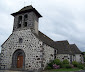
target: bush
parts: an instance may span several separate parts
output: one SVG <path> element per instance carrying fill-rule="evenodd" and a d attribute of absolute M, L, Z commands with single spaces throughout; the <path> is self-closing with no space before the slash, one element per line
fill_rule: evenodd
<path fill-rule="evenodd" d="M 84 59 L 84 63 L 85 61 L 85 55 L 83 57 Z"/>
<path fill-rule="evenodd" d="M 62 63 L 65 64 L 69 64 L 69 62 L 66 58 L 65 61 L 64 59 Z"/>
<path fill-rule="evenodd" d="M 46 70 L 52 69 L 52 66 L 51 68 L 48 64 L 45 69 Z"/>
<path fill-rule="evenodd" d="M 64 64 L 63 63 L 62 68 L 68 68 L 66 69 L 72 68 L 72 66 L 68 64 Z"/>
<path fill-rule="evenodd" d="M 78 62 L 74 61 L 71 63 L 75 66 L 73 67 L 76 67 L 80 64 Z"/>
<path fill-rule="evenodd" d="M 53 67 L 54 62 L 52 60 L 49 64 L 48 62 L 48 67 L 49 65 L 52 69 Z"/>
<path fill-rule="evenodd" d="M 59 59 L 55 59 L 53 62 L 55 63 L 53 64 L 60 65 L 61 65 L 61 61 Z"/>
<path fill-rule="evenodd" d="M 76 66 L 81 69 L 84 69 L 84 67 L 85 66 L 81 65 Z"/>

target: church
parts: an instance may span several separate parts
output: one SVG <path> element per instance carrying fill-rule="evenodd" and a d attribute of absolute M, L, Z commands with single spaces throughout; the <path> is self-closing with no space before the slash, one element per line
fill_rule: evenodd
<path fill-rule="evenodd" d="M 62 62 L 65 58 L 66 59 L 71 63 L 73 62 L 71 61 L 75 61 L 83 63 L 83 54 L 82 56 L 81 52 L 75 44 L 68 44 L 70 43 L 66 40 L 62 41 L 54 41 L 44 34 L 38 30 L 39 17 L 40 18 L 42 17 L 40 13 L 34 8 L 30 5 L 31 6 L 27 6 L 23 8 L 17 12 L 11 14 L 13 17 L 14 15 L 14 22 L 13 29 L 12 33 L 8 38 L 1 46 L 2 47 L 1 54 L 1 58 L 0 65 L 1 69 L 18 69 L 32 71 L 38 70 L 39 71 L 44 70 L 44 69 L 49 62 L 55 59 L 60 59 Z"/>

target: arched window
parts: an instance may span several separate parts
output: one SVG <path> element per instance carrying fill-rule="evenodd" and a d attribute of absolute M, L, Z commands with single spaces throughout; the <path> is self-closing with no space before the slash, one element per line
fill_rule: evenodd
<path fill-rule="evenodd" d="M 19 16 L 18 19 L 18 28 L 20 28 L 22 23 L 22 16 Z"/>

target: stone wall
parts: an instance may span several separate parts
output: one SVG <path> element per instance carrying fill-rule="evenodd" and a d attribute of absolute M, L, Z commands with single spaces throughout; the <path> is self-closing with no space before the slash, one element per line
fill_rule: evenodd
<path fill-rule="evenodd" d="M 84 62 L 83 59 L 83 55 L 81 54 L 70 55 L 68 54 L 58 54 L 57 53 L 56 58 L 61 60 L 62 62 L 65 58 L 66 59 L 71 63 L 73 61 L 75 61 L 83 63 Z"/>
<path fill-rule="evenodd" d="M 58 54 L 57 53 L 56 58 L 61 60 L 62 61 L 66 59 L 70 62 L 70 55 L 68 54 Z"/>
<path fill-rule="evenodd" d="M 37 38 L 36 37 L 31 31 L 32 30 L 24 30 L 20 31 L 16 31 L 14 32 L 13 33 L 8 39 L 2 46 L 1 57 L 2 58 L 1 63 L 1 68 L 4 69 L 5 68 L 6 69 L 10 69 L 12 66 L 12 57 L 14 52 L 18 49 L 20 49 L 24 51 L 25 53 L 25 69 L 30 69 L 30 70 L 34 69 L 38 69 L 41 68 L 41 60 L 42 62 L 41 58 L 42 52 L 41 53 L 42 47 L 42 42 Z M 19 43 L 19 38 L 22 38 L 23 42 L 22 40 L 22 43 Z"/>
<path fill-rule="evenodd" d="M 82 54 L 75 54 L 75 61 L 83 63 L 83 58 Z"/>
<path fill-rule="evenodd" d="M 12 68 L 12 63 L 13 55 L 16 50 L 20 50 L 19 49 L 24 51 L 25 55 L 25 67 L 23 67 L 24 69 L 29 70 L 35 70 L 35 69 L 37 70 L 45 67 L 46 65 L 49 61 L 54 59 L 54 49 L 49 46 L 45 44 L 43 44 L 43 42 L 36 37 L 31 31 L 29 28 L 28 30 L 14 31 L 2 46 L 1 57 L 2 61 L 1 59 L 1 69 L 8 69 Z M 19 42 L 20 37 L 22 40 L 22 42 Z"/>
<path fill-rule="evenodd" d="M 44 44 L 43 46 L 44 50 L 44 61 L 43 59 L 44 67 L 45 68 L 47 64 L 48 63 L 52 60 L 54 60 L 54 48 L 53 48 L 48 45 Z"/>

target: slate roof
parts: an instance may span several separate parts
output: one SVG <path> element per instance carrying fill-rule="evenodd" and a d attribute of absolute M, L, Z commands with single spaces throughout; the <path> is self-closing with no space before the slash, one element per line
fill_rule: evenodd
<path fill-rule="evenodd" d="M 70 48 L 72 52 L 72 54 L 80 54 L 81 52 L 78 47 L 74 44 L 70 44 Z"/>
<path fill-rule="evenodd" d="M 55 42 L 47 36 L 41 32 L 39 30 L 38 34 L 39 35 L 35 34 L 37 38 L 38 38 L 46 44 L 54 48 L 55 48 L 54 44 L 55 46 Z"/>
<path fill-rule="evenodd" d="M 52 47 L 53 47 L 53 48 L 58 50 L 57 53 L 60 54 L 81 54 L 81 52 L 75 44 L 68 44 L 70 43 L 66 40 L 60 41 L 54 41 L 47 36 L 41 32 L 39 31 L 38 35 L 35 34 L 38 38 L 46 44 Z"/>
<path fill-rule="evenodd" d="M 69 47 L 69 42 L 66 40 L 62 41 L 57 41 L 55 42 L 56 46 L 56 48 L 58 51 L 57 50 L 58 54 L 71 54 L 70 45 Z"/>
<path fill-rule="evenodd" d="M 11 15 L 16 16 L 18 14 L 20 14 L 33 11 L 34 13 L 35 11 L 35 13 L 38 17 L 42 17 L 38 11 L 34 8 L 33 9 L 32 5 L 28 6 L 27 6 L 23 8 L 17 12 L 11 14 Z"/>

